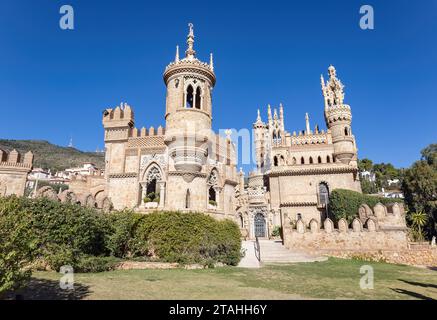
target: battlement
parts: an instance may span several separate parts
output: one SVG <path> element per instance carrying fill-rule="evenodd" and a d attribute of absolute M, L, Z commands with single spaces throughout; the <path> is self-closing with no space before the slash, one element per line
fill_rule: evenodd
<path fill-rule="evenodd" d="M 108 109 L 104 110 L 103 115 L 103 119 L 102 121 L 105 128 L 124 127 L 134 127 L 134 113 L 131 107 L 126 103 L 121 103 L 121 105 L 116 107 L 113 109 Z"/>
<path fill-rule="evenodd" d="M 5 151 L 0 149 L 0 167 L 16 168 L 31 169 L 33 165 L 33 161 L 34 157 L 33 153 L 30 151 L 23 155 L 21 154 L 16 150 L 15 149 L 10 152 Z"/>
<path fill-rule="evenodd" d="M 294 130 L 292 137 L 291 135 L 291 145 L 301 145 L 322 144 L 328 144 L 330 139 L 329 140 L 330 131 L 324 132 L 326 131 L 322 130 L 320 132 L 316 129 L 314 133 L 312 132 L 309 133 L 305 131 L 301 131 L 297 134 Z"/>
<path fill-rule="evenodd" d="M 133 138 L 141 137 L 154 136 L 164 136 L 165 134 L 165 128 L 164 128 L 161 126 L 159 126 L 155 131 L 155 128 L 153 126 L 148 129 L 144 127 L 143 127 L 140 129 L 136 128 L 132 128 L 129 136 Z"/>

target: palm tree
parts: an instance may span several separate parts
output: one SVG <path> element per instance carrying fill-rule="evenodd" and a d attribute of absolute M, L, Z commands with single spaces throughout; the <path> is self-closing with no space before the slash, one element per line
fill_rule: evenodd
<path fill-rule="evenodd" d="M 417 237 L 419 241 L 423 241 L 424 240 L 424 236 L 422 232 L 422 228 L 426 225 L 428 219 L 428 215 L 422 211 L 416 211 L 418 212 L 414 212 L 410 213 L 409 218 L 411 222 L 412 227 L 417 230 Z"/>

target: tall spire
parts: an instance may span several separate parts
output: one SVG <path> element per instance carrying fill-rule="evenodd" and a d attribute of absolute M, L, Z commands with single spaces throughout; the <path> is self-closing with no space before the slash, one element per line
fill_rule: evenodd
<path fill-rule="evenodd" d="M 280 103 L 279 111 L 280 121 L 281 129 L 284 131 L 285 130 L 284 125 L 284 112 L 282 103 Z"/>
<path fill-rule="evenodd" d="M 177 44 L 176 49 L 175 62 L 179 62 L 180 58 L 179 57 L 179 47 Z"/>
<path fill-rule="evenodd" d="M 311 134 L 309 119 L 309 117 L 308 113 L 305 114 L 306 126 L 306 134 Z"/>
<path fill-rule="evenodd" d="M 261 116 L 260 113 L 260 109 L 258 109 L 257 112 L 257 122 L 262 122 Z"/>
<path fill-rule="evenodd" d="M 213 57 L 213 53 L 210 53 L 210 62 L 209 66 L 212 72 L 213 70 L 214 72 L 214 66 Z"/>
<path fill-rule="evenodd" d="M 193 24 L 191 23 L 188 24 L 189 28 L 189 33 L 187 37 L 187 43 L 188 47 L 186 51 L 186 56 L 188 59 L 192 59 L 194 58 L 196 53 L 193 47 L 194 45 L 194 33 Z"/>
<path fill-rule="evenodd" d="M 269 123 L 272 119 L 271 107 L 269 103 L 268 108 L 268 117 Z"/>

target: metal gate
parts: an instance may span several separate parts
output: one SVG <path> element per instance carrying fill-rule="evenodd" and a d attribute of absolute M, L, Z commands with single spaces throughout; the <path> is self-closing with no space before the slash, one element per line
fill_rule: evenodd
<path fill-rule="evenodd" d="M 255 237 L 259 237 L 262 238 L 266 237 L 266 221 L 264 216 L 260 213 L 257 213 L 254 219 L 255 233 Z"/>

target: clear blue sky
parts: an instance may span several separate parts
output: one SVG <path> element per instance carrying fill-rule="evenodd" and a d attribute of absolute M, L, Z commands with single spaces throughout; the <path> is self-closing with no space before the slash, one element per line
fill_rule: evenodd
<path fill-rule="evenodd" d="M 357 138 L 360 158 L 368 157 L 376 162 L 391 162 L 397 166 L 408 166 L 420 157 L 419 151 L 428 144 L 437 142 L 437 97 L 437 1 L 359 1 L 349 0 L 313 1 L 247 1 L 243 2 L 211 1 L 194 2 L 180 1 L 115 1 L 93 0 L 70 1 L 40 0 L 0 0 L 0 111 L 0 138 L 15 139 L 45 139 L 60 145 L 67 145 L 72 135 L 76 147 L 85 151 L 103 147 L 102 110 L 126 101 L 135 109 L 137 127 L 164 125 L 165 91 L 162 75 L 164 68 L 174 57 L 176 43 L 184 52 L 188 21 L 194 23 L 196 38 L 195 48 L 200 59 L 207 61 L 210 52 L 214 52 L 217 84 L 213 94 L 214 129 L 250 127 L 256 117 L 257 108 L 262 108 L 264 118 L 268 102 L 275 106 L 282 102 L 285 108 L 285 124 L 288 131 L 304 129 L 304 112 L 310 112 L 312 126 L 319 123 L 324 129 L 323 106 L 319 78 L 331 63 L 336 66 L 339 77 L 346 86 L 346 103 L 351 105 L 353 113 L 353 131 Z M 375 11 L 375 31 L 364 31 L 359 28 L 359 9 L 362 4 L 372 4 Z M 75 31 L 64 31 L 59 28 L 59 8 L 65 3 L 75 8 Z"/>

